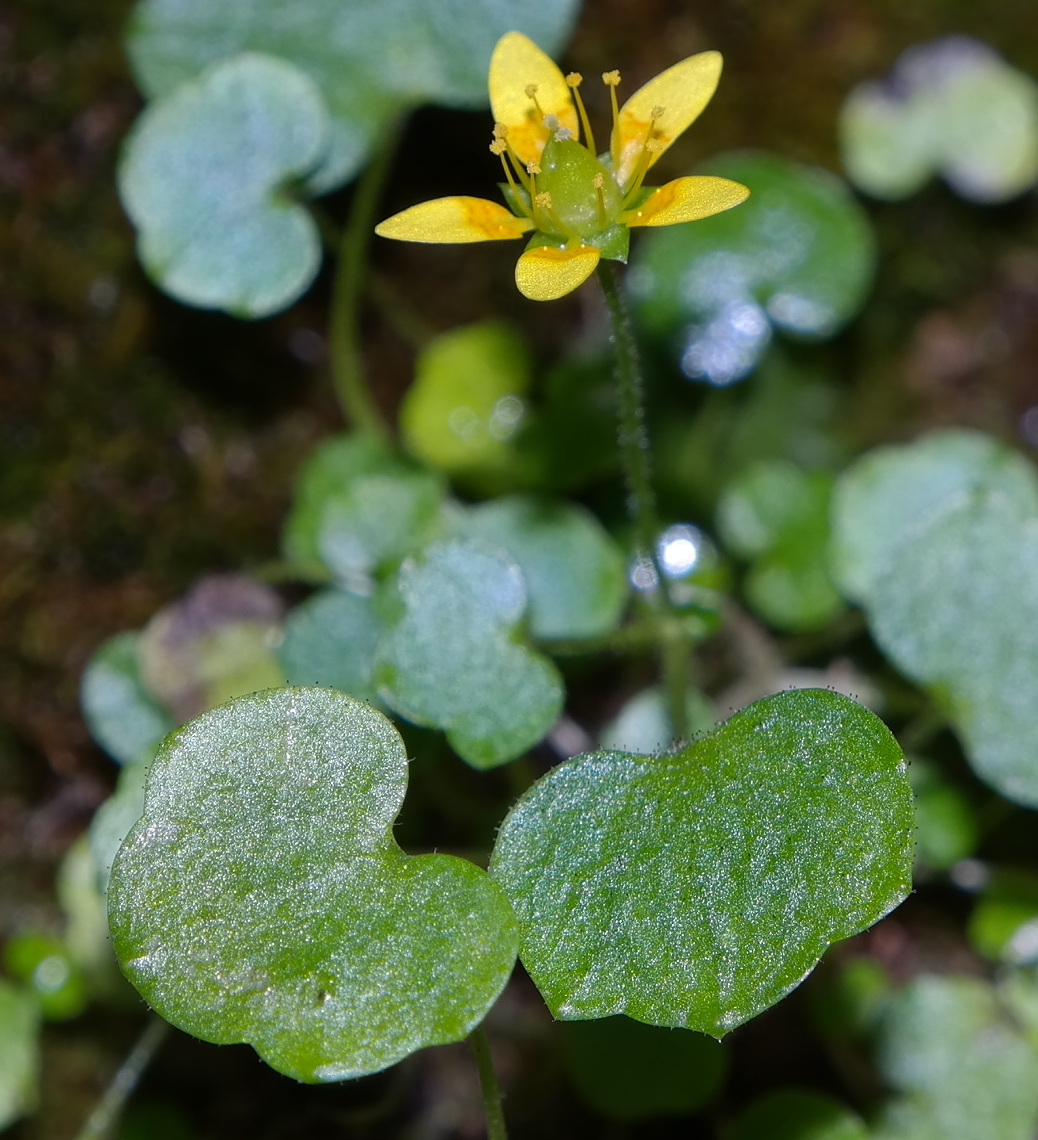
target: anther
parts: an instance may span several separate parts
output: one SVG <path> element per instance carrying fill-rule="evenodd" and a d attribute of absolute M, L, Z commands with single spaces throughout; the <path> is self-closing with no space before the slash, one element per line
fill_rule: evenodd
<path fill-rule="evenodd" d="M 527 163 L 526 169 L 528 174 L 532 176 L 539 175 L 541 172 L 541 167 L 537 162 Z"/>
<path fill-rule="evenodd" d="M 565 81 L 572 93 L 577 109 L 584 134 L 586 148 L 593 154 L 597 153 L 594 138 L 583 100 L 578 89 L 582 82 L 582 74 L 575 72 L 571 72 L 565 77 Z"/>
<path fill-rule="evenodd" d="M 655 120 L 662 118 L 665 112 L 665 108 L 656 104 L 651 110 L 650 114 L 652 119 Z"/>
<path fill-rule="evenodd" d="M 536 205 L 549 211 L 552 207 L 552 198 L 550 192 L 544 191 L 537 194 L 534 199 Z"/>
<path fill-rule="evenodd" d="M 495 155 L 502 156 L 507 152 L 507 145 L 504 140 L 500 138 L 496 138 L 489 145 L 490 152 Z"/>
<path fill-rule="evenodd" d="M 602 74 L 602 79 L 603 83 L 610 87 L 615 87 L 619 85 L 621 81 L 621 76 L 619 70 L 613 70 Z"/>
<path fill-rule="evenodd" d="M 562 127 L 555 131 L 554 137 L 556 141 L 567 141 L 573 139 L 573 133 L 569 128 Z"/>
<path fill-rule="evenodd" d="M 544 117 L 544 122 L 543 124 L 549 132 L 554 132 L 558 130 L 561 125 L 557 116 L 553 114 L 549 114 Z"/>

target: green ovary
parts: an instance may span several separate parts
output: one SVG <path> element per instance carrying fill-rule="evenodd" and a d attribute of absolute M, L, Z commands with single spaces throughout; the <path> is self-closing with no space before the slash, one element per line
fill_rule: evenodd
<path fill-rule="evenodd" d="M 538 228 L 543 232 L 555 234 L 567 240 L 574 234 L 583 239 L 591 238 L 609 228 L 616 220 L 622 208 L 623 198 L 609 170 L 581 144 L 572 139 L 560 140 L 552 138 L 545 144 L 540 163 L 541 170 L 537 178 L 537 191 L 550 195 L 551 211 L 537 209 Z M 596 189 L 596 177 L 601 185 Z"/>

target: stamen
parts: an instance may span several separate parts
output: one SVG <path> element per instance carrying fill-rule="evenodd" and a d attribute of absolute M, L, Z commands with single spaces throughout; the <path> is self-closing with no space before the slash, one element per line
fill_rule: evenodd
<path fill-rule="evenodd" d="M 535 202 L 537 197 L 536 184 L 536 176 L 542 172 L 539 163 L 531 162 L 526 165 L 526 171 L 529 177 L 527 188 L 532 198 Z"/>
<path fill-rule="evenodd" d="M 528 98 L 530 98 L 534 104 L 537 115 L 542 121 L 545 117 L 545 113 L 541 107 L 536 97 L 538 89 L 538 84 L 532 83 L 525 87 L 524 91 Z"/>
<path fill-rule="evenodd" d="M 604 175 L 600 172 L 595 174 L 593 181 L 593 185 L 596 191 L 598 207 L 599 225 L 604 230 L 608 224 L 608 219 L 605 205 L 603 187 L 604 189 Z"/>
<path fill-rule="evenodd" d="M 614 169 L 618 169 L 620 161 L 620 145 L 619 112 L 616 89 L 621 81 L 621 77 L 618 69 L 602 74 L 602 81 L 609 87 L 612 112 L 612 128 L 610 138 L 610 148 Z"/>
<path fill-rule="evenodd" d="M 640 154 L 632 172 L 631 181 L 624 197 L 623 207 L 625 208 L 632 198 L 640 189 L 652 161 L 652 156 L 657 155 L 665 149 L 665 144 L 659 139 L 649 138 L 644 143 Z"/>
<path fill-rule="evenodd" d="M 515 201 L 523 207 L 524 213 L 528 212 L 525 208 L 523 197 L 519 192 L 506 156 L 509 150 L 508 145 L 503 137 L 496 137 L 489 146 L 491 153 L 500 157 L 507 182 L 513 191 Z"/>
<path fill-rule="evenodd" d="M 506 149 L 508 158 L 517 177 L 528 191 L 530 187 L 524 164 L 508 141 L 509 130 L 507 126 L 500 122 L 496 122 L 493 129 L 494 143 L 501 142 Z M 509 183 L 513 183 L 513 178 L 503 157 L 502 160 Z M 494 144 L 491 144 L 491 152 L 499 154 L 503 152 L 494 149 Z"/>
<path fill-rule="evenodd" d="M 582 244 L 580 237 L 568 226 L 562 220 L 554 209 L 551 194 L 545 191 L 535 195 L 533 200 L 535 207 L 541 209 L 550 219 L 558 233 L 562 234 L 566 239 L 568 244 Z"/>
<path fill-rule="evenodd" d="M 589 119 L 579 89 L 582 82 L 582 76 L 576 72 L 571 72 L 565 78 L 565 82 L 571 90 L 578 111 L 587 149 L 593 154 L 597 154 L 594 138 Z"/>

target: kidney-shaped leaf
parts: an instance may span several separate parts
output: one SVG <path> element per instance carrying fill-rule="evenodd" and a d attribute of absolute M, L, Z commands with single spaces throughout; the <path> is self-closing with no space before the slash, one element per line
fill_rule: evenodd
<path fill-rule="evenodd" d="M 504 821 L 492 857 L 491 875 L 504 887 L 521 921 L 520 957 L 554 1014 L 563 1019 L 599 1018 L 619 1013 L 653 1024 L 688 1027 L 719 1037 L 786 995 L 810 972 L 829 943 L 869 927 L 903 899 L 909 888 L 912 857 L 911 796 L 901 750 L 880 720 L 852 700 L 829 691 L 804 690 L 767 697 L 736 714 L 708 736 L 677 752 L 652 757 L 606 751 L 586 754 L 559 765 L 526 792 Z"/>
<path fill-rule="evenodd" d="M 109 887 L 109 911 L 114 944 L 124 971 L 153 1008 L 179 1027 L 213 1043 L 248 1042 L 275 1068 L 304 1082 L 339 1080 L 379 1070 L 422 1046 L 460 1040 L 480 1021 L 508 978 L 515 957 L 515 921 L 505 898 L 481 869 L 461 859 L 440 855 L 404 856 L 391 832 L 406 786 L 406 754 L 397 732 L 381 714 L 346 695 L 323 689 L 301 688 L 260 692 L 212 710 L 168 736 L 154 763 L 147 787 L 145 811 L 118 854 Z"/>
<path fill-rule="evenodd" d="M 526 33 L 550 53 L 563 43 L 578 9 L 577 0 L 403 0 L 189 0 L 142 0 L 135 9 L 128 46 L 138 80 L 149 97 L 166 94 L 218 60 L 248 50 L 279 56 L 306 71 L 318 87 L 333 116 L 331 147 L 312 184 L 322 193 L 355 175 L 377 136 L 400 109 L 431 101 L 457 106 L 485 106 L 487 65 L 498 37 L 515 28 Z"/>
<path fill-rule="evenodd" d="M 515 632 L 526 606 L 526 593 L 521 570 L 502 553 L 468 543 L 448 542 L 428 547 L 422 560 L 404 564 L 398 581 L 405 612 L 400 622 L 382 641 L 375 674 L 379 693 L 389 706 L 416 723 L 443 728 L 457 753 L 474 767 L 489 768 L 516 758 L 543 738 L 560 712 L 563 694 L 562 680 L 551 662 L 519 642 Z"/>
<path fill-rule="evenodd" d="M 1038 685 L 1038 483 L 1032 465 L 996 441 L 975 434 L 944 432 L 905 447 L 880 449 L 849 470 L 841 480 L 835 500 L 836 563 L 841 583 L 865 606 L 876 641 L 899 669 L 937 694 L 962 737 L 968 757 L 978 775 L 1011 800 L 1038 807 L 1038 770 L 1033 743 L 1038 722 L 1033 697 Z"/>
<path fill-rule="evenodd" d="M 933 174 L 940 174 L 961 196 L 983 203 L 997 203 L 1012 198 L 1038 181 L 1038 86 L 1030 76 L 1011 67 L 985 43 L 965 36 L 949 36 L 913 47 L 903 53 L 887 80 L 862 83 L 851 92 L 841 112 L 840 131 L 844 162 L 850 178 L 865 192 L 884 199 L 901 199 L 919 190 Z"/>
<path fill-rule="evenodd" d="M 317 88 L 304 72 L 281 60 L 261 55 L 241 55 L 226 61 L 147 108 L 129 134 L 119 173 L 120 197 L 138 232 L 138 255 L 150 275 L 168 294 L 195 307 L 220 309 L 241 317 L 263 317 L 286 307 L 308 287 L 320 265 L 320 239 L 308 211 L 293 200 L 289 187 L 310 171 L 323 154 L 328 140 L 328 117 Z"/>

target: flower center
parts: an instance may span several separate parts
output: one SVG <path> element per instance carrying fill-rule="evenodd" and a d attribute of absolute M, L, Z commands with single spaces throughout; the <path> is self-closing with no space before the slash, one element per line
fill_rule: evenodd
<path fill-rule="evenodd" d="M 573 96 L 585 141 L 582 145 L 568 128 L 561 127 L 557 115 L 543 113 L 534 83 L 524 89 L 533 106 L 529 116 L 543 125 L 543 147 L 539 162 L 524 163 L 509 142 L 507 126 L 495 123 L 491 152 L 500 156 L 507 181 L 505 196 L 516 215 L 532 218 L 539 231 L 575 245 L 602 233 L 618 222 L 625 211 L 635 206 L 644 178 L 656 155 L 663 147 L 656 125 L 665 112 L 660 106 L 652 108 L 648 124 L 631 124 L 636 130 L 625 138 L 616 93 L 621 78 L 618 71 L 604 73 L 602 79 L 610 91 L 613 119 L 609 153 L 596 157 L 594 138 L 579 88 L 583 77 L 573 72 L 564 79 Z"/>

